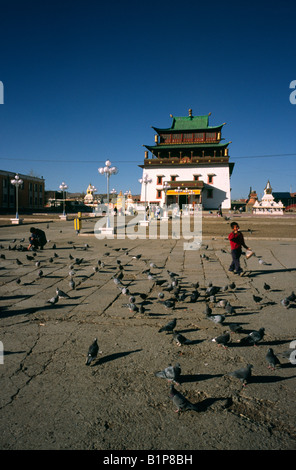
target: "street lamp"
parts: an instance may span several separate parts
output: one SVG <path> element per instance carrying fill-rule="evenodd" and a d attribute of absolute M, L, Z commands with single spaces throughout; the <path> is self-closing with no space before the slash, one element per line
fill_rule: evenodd
<path fill-rule="evenodd" d="M 146 216 L 146 210 L 147 192 L 147 185 L 150 183 L 152 183 L 152 178 L 149 178 L 148 174 L 147 173 L 143 175 L 143 178 L 139 179 L 139 181 L 140 183 L 145 185 L 145 198 L 144 215 L 144 222 L 146 222 L 147 221 Z"/>
<path fill-rule="evenodd" d="M 63 216 L 67 215 L 65 213 L 65 194 L 64 194 L 65 192 L 68 188 L 67 184 L 64 182 L 63 181 L 59 187 L 59 189 L 63 191 Z"/>
<path fill-rule="evenodd" d="M 110 228 L 109 209 L 109 179 L 112 174 L 116 174 L 118 173 L 118 169 L 114 166 L 111 166 L 111 164 L 110 160 L 107 160 L 104 167 L 100 167 L 98 170 L 99 173 L 106 176 L 107 180 L 107 204 L 108 202 L 107 211 L 107 228 Z"/>
<path fill-rule="evenodd" d="M 14 179 L 11 180 L 11 184 L 15 186 L 16 190 L 16 217 L 17 221 L 19 219 L 18 210 L 18 188 L 23 184 L 23 180 L 20 178 L 18 174 L 16 174 Z"/>

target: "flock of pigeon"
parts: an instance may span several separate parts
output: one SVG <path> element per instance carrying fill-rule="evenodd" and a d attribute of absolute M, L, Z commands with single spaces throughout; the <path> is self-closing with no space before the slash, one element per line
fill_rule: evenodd
<path fill-rule="evenodd" d="M 228 285 L 221 287 L 216 286 L 209 282 L 206 288 L 200 288 L 198 281 L 192 285 L 192 289 L 185 288 L 182 284 L 180 275 L 166 270 L 165 280 L 161 274 L 165 274 L 162 268 L 143 259 L 148 266 L 141 272 L 147 276 L 147 280 L 152 281 L 159 287 L 158 301 L 168 312 L 173 312 L 178 309 L 178 304 L 204 302 L 205 307 L 204 312 L 206 318 L 216 324 L 223 324 L 227 316 L 235 315 L 235 308 L 227 299 L 217 299 L 219 292 L 235 291 L 236 287 L 235 281 Z M 161 371 L 155 372 L 155 377 L 166 379 L 170 384 L 170 397 L 177 408 L 176 412 L 191 410 L 198 411 L 198 405 L 191 403 L 175 386 L 180 385 L 181 370 L 180 363 L 169 365 Z M 145 303 L 149 298 L 148 294 L 141 294 L 133 295 L 124 281 L 124 268 L 118 259 L 118 272 L 113 277 L 114 283 L 124 296 L 129 296 L 129 302 L 121 305 L 128 308 L 131 313 L 145 313 Z M 178 319 L 175 317 L 159 328 L 158 333 L 172 334 L 172 339 L 180 346 L 194 343 L 176 329 Z M 239 323 L 229 323 L 230 332 L 224 332 L 211 340 L 226 349 L 231 342 L 231 332 L 240 333 L 245 332 Z M 243 336 L 238 342 L 243 346 L 257 346 L 264 336 L 266 330 L 262 327 Z M 233 371 L 227 374 L 240 380 L 243 387 L 250 381 L 253 365 L 248 363 L 246 366 Z M 97 357 L 100 352 L 97 337 L 90 346 L 87 355 L 86 365 L 90 365 Z M 269 368 L 273 370 L 281 364 L 273 349 L 269 348 L 265 358 Z M 293 364 L 296 364 L 296 341 L 292 341 L 289 350 L 281 354 Z M 296 301 L 296 296 L 293 292 L 280 302 L 286 308 Z M 224 308 L 224 313 L 218 314 L 212 312 L 214 307 Z M 253 295 L 254 303 L 262 302 L 262 297 Z M 271 287 L 264 282 L 264 288 L 267 292 Z M 137 260 L 141 259 L 141 254 L 131 258 Z M 140 296 L 140 303 L 136 302 L 136 296 Z M 165 299 L 167 292 L 171 296 Z M 204 254 L 200 255 L 204 258 Z"/>
<path fill-rule="evenodd" d="M 154 263 L 143 259 L 141 254 L 134 256 L 129 254 L 128 248 L 113 248 L 113 250 L 123 252 L 135 261 L 144 261 L 146 268 L 140 272 L 147 276 L 147 280 L 158 286 L 159 290 L 157 302 L 170 312 L 177 310 L 179 305 L 186 303 L 194 304 L 201 301 L 204 305 L 204 314 L 206 319 L 222 326 L 227 316 L 235 315 L 235 307 L 231 305 L 229 301 L 223 298 L 218 298 L 219 294 L 236 290 L 235 281 L 222 287 L 213 285 L 210 281 L 205 287 L 201 288 L 198 282 L 194 283 L 190 289 L 183 284 L 180 275 L 158 266 Z M 115 286 L 124 297 L 128 297 L 128 302 L 122 305 L 134 313 L 147 314 L 145 304 L 149 298 L 149 294 L 131 294 L 128 282 L 124 283 L 125 267 L 117 257 L 116 262 L 117 272 L 112 276 Z M 198 411 L 198 406 L 191 403 L 174 385 L 180 385 L 181 368 L 179 363 L 174 366 L 170 365 L 163 370 L 155 373 L 156 377 L 165 379 L 170 382 L 170 397 L 177 408 L 176 412 L 188 410 Z M 176 329 L 178 319 L 176 317 L 158 329 L 159 333 L 165 332 L 172 335 L 173 340 L 180 346 L 191 344 L 191 340 L 187 338 Z M 211 340 L 226 349 L 231 343 L 231 332 L 244 333 L 242 326 L 238 323 L 229 323 L 229 330 Z M 239 343 L 244 346 L 257 346 L 264 336 L 266 330 L 262 327 L 258 331 L 254 330 L 241 338 Z M 75 276 L 77 267 L 83 263 L 84 258 L 75 257 L 70 253 L 69 290 L 76 289 Z M 252 363 L 245 366 L 228 374 L 239 379 L 244 387 L 250 381 L 252 372 Z M 97 358 L 98 354 L 103 353 L 99 350 L 98 337 L 91 344 L 87 353 L 86 363 L 87 367 Z M 40 268 L 41 263 L 36 258 L 36 252 L 29 252 L 21 245 L 16 245 L 14 240 L 14 246 L 9 245 L 8 250 L 26 251 L 26 259 L 30 262 L 35 262 L 35 267 Z M 266 356 L 267 366 L 273 370 L 281 363 L 272 348 L 268 348 Z M 56 304 L 59 300 L 71 298 L 68 294 L 57 287 L 54 295 L 46 302 L 52 305 Z M 296 341 L 292 341 L 289 350 L 281 355 L 288 359 L 292 364 L 296 364 Z M 296 296 L 293 291 L 290 295 L 281 300 L 282 307 L 289 308 L 296 302 Z M 106 262 L 99 259 L 93 269 L 95 273 L 106 266 Z M 52 264 L 59 255 L 55 251 L 48 261 Z M 262 302 L 262 297 L 253 295 L 254 303 Z M 37 280 L 44 276 L 43 269 L 38 269 Z M 217 307 L 224 312 L 217 314 L 212 311 Z M 15 261 L 18 266 L 24 263 L 17 257 Z M 265 283 L 263 287 L 266 291 L 270 290 L 270 286 Z M 103 257 L 108 258 L 111 252 L 106 252 Z M 90 247 L 86 243 L 82 249 L 86 250 Z M 210 259 L 203 252 L 200 257 Z M 1 253 L 0 258 L 5 260 L 5 254 Z M 56 250 L 56 243 L 51 248 Z M 20 277 L 15 282 L 20 283 Z M 140 301 L 136 302 L 139 295 Z M 1 244 L 0 248 L 5 249 Z M 170 298 L 165 298 L 168 294 Z"/>

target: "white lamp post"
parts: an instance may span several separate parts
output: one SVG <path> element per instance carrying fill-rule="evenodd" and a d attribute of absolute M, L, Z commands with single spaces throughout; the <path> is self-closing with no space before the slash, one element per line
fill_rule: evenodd
<path fill-rule="evenodd" d="M 18 204 L 18 193 L 19 185 L 20 187 L 23 183 L 23 180 L 20 178 L 18 174 L 16 174 L 14 179 L 11 180 L 11 184 L 15 186 L 16 190 L 16 215 L 15 219 L 16 223 L 19 223 Z"/>
<path fill-rule="evenodd" d="M 144 215 L 144 223 L 146 224 L 148 222 L 146 216 L 146 210 L 147 192 L 147 185 L 150 183 L 152 183 L 152 178 L 149 178 L 148 174 L 147 173 L 143 175 L 143 178 L 139 179 L 139 181 L 140 183 L 145 185 L 145 198 Z"/>
<path fill-rule="evenodd" d="M 65 192 L 68 188 L 67 184 L 64 182 L 63 181 L 59 187 L 59 188 L 63 193 L 63 217 L 65 217 L 66 216 L 65 211 Z"/>
<path fill-rule="evenodd" d="M 110 226 L 109 209 L 109 180 L 111 175 L 114 174 L 118 173 L 118 169 L 114 166 L 111 166 L 111 162 L 108 160 L 107 160 L 104 167 L 100 167 L 98 170 L 99 173 L 106 176 L 107 180 L 107 204 L 108 202 L 107 211 L 107 227 L 109 230 Z"/>

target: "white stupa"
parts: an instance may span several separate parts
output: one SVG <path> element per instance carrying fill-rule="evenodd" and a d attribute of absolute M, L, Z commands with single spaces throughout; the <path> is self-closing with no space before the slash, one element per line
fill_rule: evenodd
<path fill-rule="evenodd" d="M 253 214 L 283 215 L 284 211 L 284 206 L 280 200 L 277 204 L 277 201 L 276 203 L 272 194 L 272 190 L 269 180 L 264 190 L 264 196 L 263 196 L 261 201 L 256 201 L 253 206 L 252 210 Z"/>

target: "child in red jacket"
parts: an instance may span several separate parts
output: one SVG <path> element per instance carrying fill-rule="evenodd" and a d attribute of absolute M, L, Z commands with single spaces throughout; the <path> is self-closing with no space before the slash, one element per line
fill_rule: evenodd
<path fill-rule="evenodd" d="M 230 243 L 232 259 L 232 263 L 230 264 L 229 271 L 234 272 L 239 275 L 242 276 L 245 274 L 240 265 L 240 257 L 242 253 L 242 246 L 248 250 L 250 250 L 250 248 L 246 246 L 242 232 L 239 231 L 239 226 L 237 222 L 232 222 L 231 224 L 232 232 L 228 236 Z"/>

